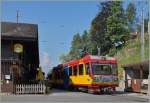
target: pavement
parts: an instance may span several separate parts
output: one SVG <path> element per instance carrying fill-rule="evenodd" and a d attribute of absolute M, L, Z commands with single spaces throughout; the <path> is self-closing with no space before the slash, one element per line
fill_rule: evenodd
<path fill-rule="evenodd" d="M 17 95 L 2 95 L 1 97 L 1 101 L 4 102 L 35 102 L 52 102 L 52 103 L 55 102 L 92 102 L 90 103 L 99 102 L 126 102 L 124 103 L 131 102 L 149 102 L 149 100 L 148 96 L 144 94 L 130 93 L 124 93 L 120 91 L 118 91 L 115 93 L 111 95 L 105 94 L 97 95 L 99 94 L 93 94 L 81 92 L 73 91 L 67 91 L 55 89 L 53 89 L 49 95 L 41 95 L 43 94 L 35 95 Z"/>

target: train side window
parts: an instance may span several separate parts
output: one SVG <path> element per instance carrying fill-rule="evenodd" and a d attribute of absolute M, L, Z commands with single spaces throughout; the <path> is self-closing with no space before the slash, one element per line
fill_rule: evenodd
<path fill-rule="evenodd" d="M 90 67 L 89 63 L 86 63 L 85 67 L 86 71 L 86 75 L 89 75 L 90 73 Z"/>
<path fill-rule="evenodd" d="M 77 66 L 76 64 L 73 68 L 74 75 L 77 75 Z"/>
<path fill-rule="evenodd" d="M 83 64 L 79 64 L 79 75 L 83 75 Z"/>
<path fill-rule="evenodd" d="M 69 76 L 72 75 L 72 67 L 69 67 Z"/>

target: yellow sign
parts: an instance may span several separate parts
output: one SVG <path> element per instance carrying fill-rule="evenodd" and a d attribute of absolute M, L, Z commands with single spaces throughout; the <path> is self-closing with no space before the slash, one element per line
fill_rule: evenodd
<path fill-rule="evenodd" d="M 14 47 L 14 52 L 19 53 L 23 52 L 23 46 L 20 44 L 15 44 Z"/>
<path fill-rule="evenodd" d="M 41 80 L 39 81 L 44 80 L 43 71 L 42 73 L 42 68 L 40 66 L 38 69 L 37 80 Z"/>

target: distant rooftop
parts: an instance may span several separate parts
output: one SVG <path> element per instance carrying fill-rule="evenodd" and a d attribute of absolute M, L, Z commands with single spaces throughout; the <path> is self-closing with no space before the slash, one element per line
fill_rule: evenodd
<path fill-rule="evenodd" d="M 38 37 L 38 25 L 36 24 L 20 23 L 6 22 L 1 22 L 1 35 L 2 39 L 5 38 L 12 38 L 10 37 L 15 38 L 28 38 L 32 39 L 32 38 L 34 39 Z"/>

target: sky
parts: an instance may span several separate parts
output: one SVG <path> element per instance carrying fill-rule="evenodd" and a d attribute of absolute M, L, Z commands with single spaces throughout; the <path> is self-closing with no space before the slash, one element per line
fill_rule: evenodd
<path fill-rule="evenodd" d="M 2 3 L 2 21 L 5 21 L 16 22 L 16 10 L 19 10 L 19 22 L 21 23 L 25 23 L 38 24 L 39 44 L 40 65 L 43 67 L 43 71 L 47 73 L 52 67 L 57 65 L 60 63 L 59 58 L 61 54 L 65 54 L 69 52 L 71 46 L 71 42 L 74 35 L 74 34 L 78 33 L 82 34 L 85 30 L 89 30 L 91 23 L 91 22 L 97 14 L 99 10 L 98 6 L 99 2 L 100 1 L 73 1 L 69 2 L 65 1 L 59 2 L 61 1 L 35 1 L 33 2 L 29 1 L 19 2 L 15 1 L 11 2 L 6 1 Z M 124 7 L 128 6 L 125 2 Z M 136 11 L 139 12 L 140 9 Z"/>
<path fill-rule="evenodd" d="M 7 21 L 16 22 L 16 10 L 19 10 L 19 22 L 26 23 L 38 24 L 39 40 L 39 41 L 40 63 L 44 70 L 44 72 L 48 72 L 52 67 L 57 65 L 60 63 L 59 58 L 60 55 L 69 52 L 73 35 L 79 32 L 81 35 L 84 30 L 88 30 L 90 28 L 90 24 L 93 18 L 94 18 L 98 11 L 98 7 L 97 6 L 98 2 L 54 2 L 50 1 L 52 2 L 4 2 L 2 5 L 2 21 Z"/>

